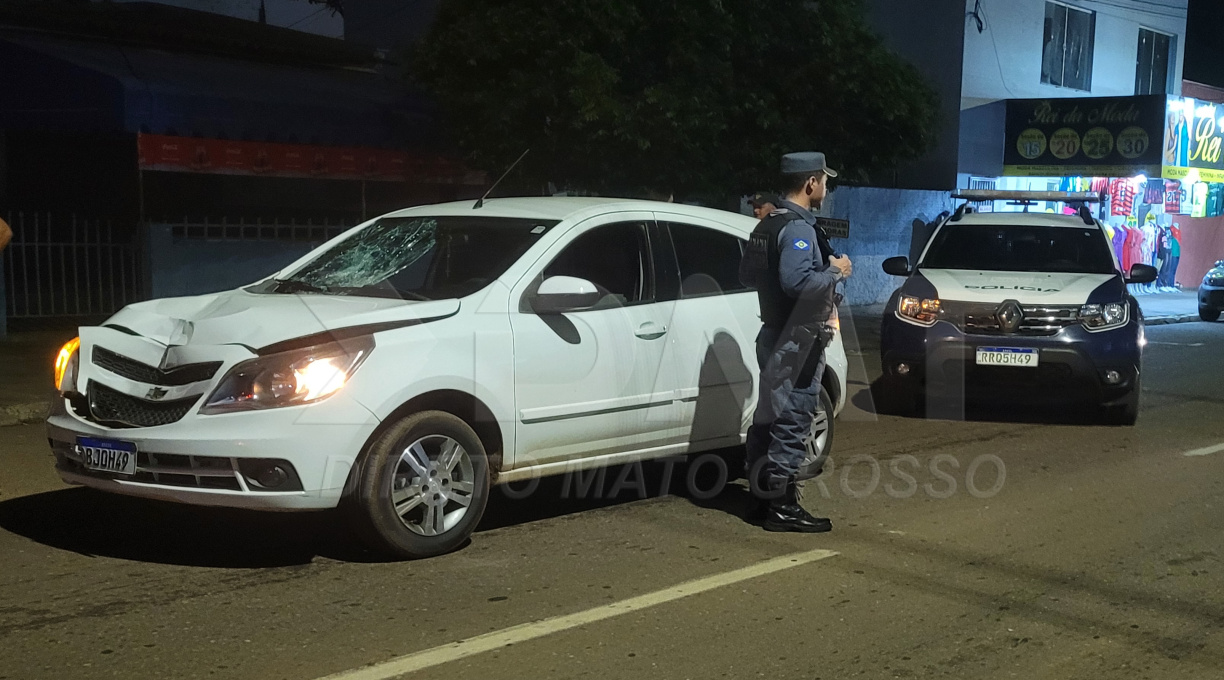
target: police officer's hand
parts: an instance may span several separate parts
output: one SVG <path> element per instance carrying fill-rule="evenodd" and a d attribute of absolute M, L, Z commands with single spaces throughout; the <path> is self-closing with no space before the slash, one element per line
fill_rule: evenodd
<path fill-rule="evenodd" d="M 840 270 L 843 278 L 849 278 L 852 273 L 852 264 L 850 258 L 846 255 L 842 255 L 839 257 L 829 256 L 829 265 L 834 268 Z"/>

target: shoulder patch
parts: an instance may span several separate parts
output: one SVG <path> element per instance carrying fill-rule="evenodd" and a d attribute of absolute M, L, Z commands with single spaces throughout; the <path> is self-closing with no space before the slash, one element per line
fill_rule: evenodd
<path fill-rule="evenodd" d="M 807 251 L 811 250 L 812 246 L 811 242 L 805 239 L 794 239 L 792 245 L 792 250 L 803 251 Z"/>

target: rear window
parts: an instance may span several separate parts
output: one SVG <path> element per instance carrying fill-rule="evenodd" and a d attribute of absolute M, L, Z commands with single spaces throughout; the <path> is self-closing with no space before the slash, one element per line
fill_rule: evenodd
<path fill-rule="evenodd" d="M 1116 272 L 1112 254 L 1100 229 L 1096 227 L 1056 227 L 1028 225 L 945 224 L 934 238 L 920 266 L 935 269 L 948 269 L 1027 272 L 1055 272 L 1101 274 L 1111 274 Z"/>

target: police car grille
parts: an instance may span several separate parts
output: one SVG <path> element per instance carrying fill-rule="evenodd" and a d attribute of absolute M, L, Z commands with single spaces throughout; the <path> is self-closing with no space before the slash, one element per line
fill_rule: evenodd
<path fill-rule="evenodd" d="M 221 366 L 223 362 L 214 362 L 190 364 L 168 369 L 162 369 L 137 361 L 101 347 L 94 346 L 92 353 L 92 362 L 97 366 L 127 379 L 147 384 L 163 386 L 181 386 L 211 379 Z"/>
<path fill-rule="evenodd" d="M 90 381 L 87 390 L 89 405 L 90 420 L 112 426 L 123 427 L 149 427 L 174 423 L 183 418 L 199 399 L 200 395 L 181 399 L 161 402 L 149 401 L 120 392 L 97 382 Z"/>
<path fill-rule="evenodd" d="M 969 334 L 998 335 L 1006 334 L 999 324 L 997 314 L 998 304 L 966 303 L 945 300 L 942 304 L 941 314 L 942 318 L 953 323 L 963 332 Z M 1023 318 L 1015 334 L 1034 336 L 1053 335 L 1063 328 L 1079 322 L 1079 307 L 1064 305 L 1022 305 Z"/>

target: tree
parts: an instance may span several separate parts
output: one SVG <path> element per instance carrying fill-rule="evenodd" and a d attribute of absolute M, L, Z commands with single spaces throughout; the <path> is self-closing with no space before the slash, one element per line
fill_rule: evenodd
<path fill-rule="evenodd" d="M 343 16 L 344 11 L 343 10 L 344 0 L 307 0 L 311 4 L 320 4 L 325 5 L 332 15 L 338 15 Z"/>
<path fill-rule="evenodd" d="M 938 113 L 936 97 L 915 69 L 884 48 L 863 22 L 860 0 L 771 0 L 766 11 L 758 0 L 448 0 L 412 58 L 414 77 L 432 96 L 453 139 L 476 167 L 498 173 L 529 147 L 531 152 L 515 175 L 522 182 L 613 194 L 674 193 L 679 197 L 720 200 L 777 184 L 778 158 L 788 150 L 824 150 L 851 181 L 870 181 L 871 174 L 922 154 L 932 143 Z"/>

